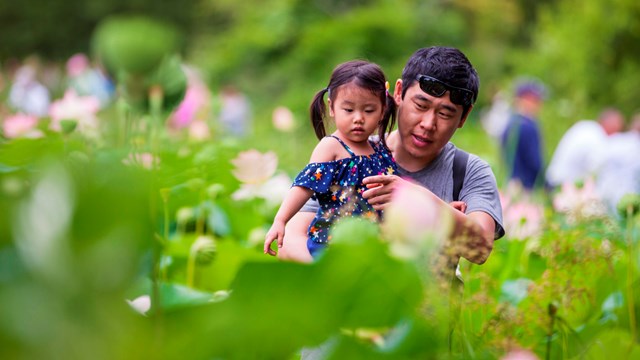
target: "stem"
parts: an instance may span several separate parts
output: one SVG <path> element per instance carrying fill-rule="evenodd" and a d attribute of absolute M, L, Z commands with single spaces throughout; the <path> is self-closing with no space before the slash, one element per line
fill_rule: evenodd
<path fill-rule="evenodd" d="M 551 339 L 553 335 L 554 330 L 554 326 L 557 309 L 551 302 L 548 307 L 548 311 L 550 318 L 550 322 L 549 331 L 547 337 L 546 351 L 546 355 L 545 359 L 547 360 L 551 359 Z"/>
<path fill-rule="evenodd" d="M 634 245 L 632 237 L 633 229 L 633 223 L 632 219 L 633 213 L 633 205 L 629 205 L 627 208 L 627 215 L 626 238 L 628 246 L 628 255 L 627 278 L 627 291 L 629 318 L 631 333 L 633 342 L 637 341 L 637 322 L 635 316 L 635 302 L 633 289 L 634 273 Z"/>
<path fill-rule="evenodd" d="M 196 257 L 196 252 L 198 251 L 194 251 L 195 246 L 192 246 L 187 261 L 187 273 L 186 278 L 188 287 L 192 288 L 194 287 L 195 279 Z"/>

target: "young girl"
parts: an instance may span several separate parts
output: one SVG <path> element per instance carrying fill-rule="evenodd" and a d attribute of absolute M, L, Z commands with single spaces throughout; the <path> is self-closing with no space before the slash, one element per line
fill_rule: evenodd
<path fill-rule="evenodd" d="M 320 250 L 326 247 L 330 239 L 330 226 L 342 217 L 349 216 L 362 216 L 377 221 L 381 215 L 360 195 L 366 188 L 362 183 L 363 178 L 373 175 L 396 173 L 397 168 L 384 140 L 387 133 L 393 128 L 395 122 L 396 104 L 390 95 L 384 73 L 378 65 L 365 61 L 355 60 L 338 65 L 333 72 L 328 86 L 317 93 L 310 106 L 311 120 L 316 134 L 320 141 L 312 153 L 310 162 L 295 179 L 293 185 L 276 215 L 272 226 L 265 237 L 264 252 L 273 255 L 277 253 L 269 248 L 273 241 L 277 239 L 278 247 L 282 247 L 286 223 L 298 212 L 308 199 L 312 197 L 318 200 L 320 208 L 309 228 L 307 246 L 312 256 L 316 256 Z M 328 96 L 329 115 L 335 120 L 336 130 L 331 136 L 326 136 L 325 122 L 326 110 L 324 99 L 325 92 Z M 380 140 L 375 142 L 368 138 L 377 130 Z"/>

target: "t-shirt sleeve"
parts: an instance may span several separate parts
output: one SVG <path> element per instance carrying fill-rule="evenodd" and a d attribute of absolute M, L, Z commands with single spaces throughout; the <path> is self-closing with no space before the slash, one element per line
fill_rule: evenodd
<path fill-rule="evenodd" d="M 335 173 L 336 167 L 335 162 L 323 162 L 321 163 L 310 163 L 298 174 L 293 183 L 293 186 L 301 186 L 312 190 L 316 193 L 324 193 L 329 191 Z"/>
<path fill-rule="evenodd" d="M 460 194 L 460 200 L 465 202 L 467 206 L 466 213 L 481 211 L 490 215 L 495 221 L 496 225 L 494 237 L 496 240 L 502 237 L 505 233 L 503 225 L 502 208 L 499 194 L 495 177 L 488 163 L 474 155 L 470 155 L 464 182 Z"/>

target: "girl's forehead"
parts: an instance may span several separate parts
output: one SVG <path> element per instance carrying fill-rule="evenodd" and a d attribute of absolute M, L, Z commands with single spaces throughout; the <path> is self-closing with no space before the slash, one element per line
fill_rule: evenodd
<path fill-rule="evenodd" d="M 362 100 L 371 101 L 379 101 L 379 95 L 371 91 L 370 89 L 359 86 L 352 82 L 339 86 L 336 90 L 336 101 L 364 101 Z"/>

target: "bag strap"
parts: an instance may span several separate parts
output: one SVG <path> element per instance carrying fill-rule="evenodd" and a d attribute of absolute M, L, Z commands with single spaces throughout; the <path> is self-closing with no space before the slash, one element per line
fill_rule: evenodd
<path fill-rule="evenodd" d="M 456 148 L 454 156 L 453 165 L 453 201 L 458 201 L 460 192 L 462 188 L 467 166 L 468 158 L 469 154 L 466 152 L 457 148 Z"/>

